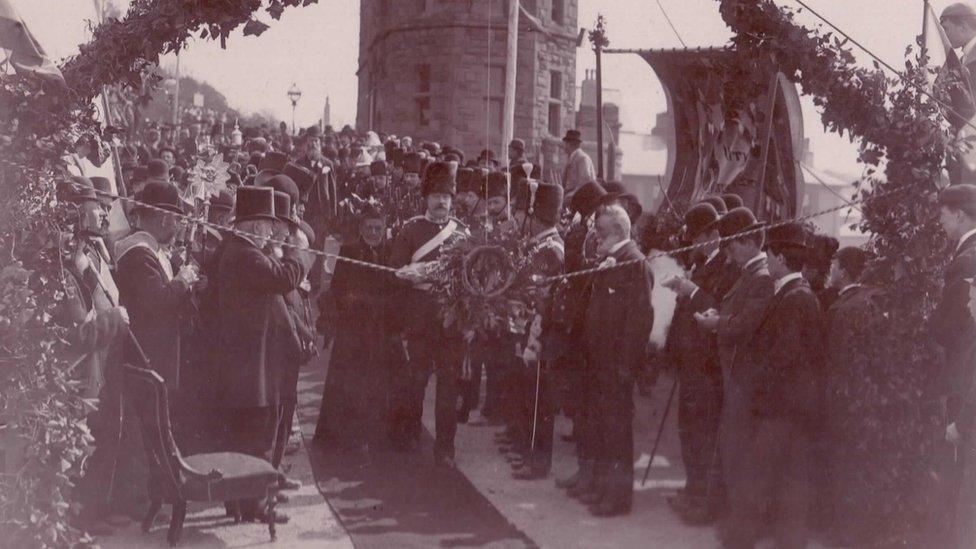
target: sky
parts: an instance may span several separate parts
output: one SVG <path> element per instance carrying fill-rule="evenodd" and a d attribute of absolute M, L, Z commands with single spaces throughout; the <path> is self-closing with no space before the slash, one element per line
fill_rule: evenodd
<path fill-rule="evenodd" d="M 212 85 L 226 95 L 231 106 L 246 112 L 269 111 L 282 120 L 291 120 L 292 111 L 286 92 L 293 82 L 304 92 L 295 112 L 298 125 L 310 125 L 320 118 L 327 95 L 330 99 L 333 126 L 354 122 L 356 110 L 359 15 L 359 0 L 319 0 L 318 5 L 287 9 L 279 22 L 265 19 L 272 27 L 259 37 L 243 37 L 239 31 L 228 40 L 226 51 L 217 42 L 195 39 L 181 55 L 181 70 Z M 605 16 L 612 48 L 659 48 L 682 47 L 679 36 L 688 47 L 725 45 L 730 35 L 719 14 L 717 0 L 579 0 L 579 26 L 592 27 L 599 12 Z M 921 31 L 923 0 L 807 0 L 808 4 L 892 65 L 901 66 L 905 49 Z M 657 114 L 667 109 L 663 91 L 650 67 L 635 54 L 606 55 L 604 65 L 604 87 L 620 91 L 621 120 L 625 131 L 649 132 Z M 88 40 L 87 20 L 94 18 L 93 0 L 11 0 L 35 36 L 55 60 L 77 53 L 78 44 Z M 857 175 L 856 149 L 847 139 L 825 133 L 810 99 L 804 99 L 804 129 L 814 153 L 816 169 Z M 584 44 L 577 56 L 577 85 L 586 71 L 595 67 L 592 51 Z M 798 19 L 802 24 L 817 25 L 819 20 L 804 12 Z M 952 1 L 931 0 L 937 14 Z M 781 6 L 800 7 L 794 0 L 776 0 Z M 858 60 L 868 67 L 871 59 L 858 51 Z M 173 55 L 160 61 L 165 66 L 174 64 Z M 661 8 L 670 16 L 675 31 L 668 25 Z"/>

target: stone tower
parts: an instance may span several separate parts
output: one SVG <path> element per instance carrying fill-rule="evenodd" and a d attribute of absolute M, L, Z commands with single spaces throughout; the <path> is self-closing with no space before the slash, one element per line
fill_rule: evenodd
<path fill-rule="evenodd" d="M 430 140 L 459 147 L 469 159 L 476 157 L 483 148 L 490 147 L 500 159 L 507 34 L 507 0 L 361 0 L 357 129 L 412 136 L 415 141 Z M 538 26 L 520 16 L 514 136 L 525 140 L 529 157 L 553 168 L 559 163 L 562 135 L 575 124 L 575 80 L 577 36 L 577 0 L 522 0 L 522 7 L 537 20 Z"/>

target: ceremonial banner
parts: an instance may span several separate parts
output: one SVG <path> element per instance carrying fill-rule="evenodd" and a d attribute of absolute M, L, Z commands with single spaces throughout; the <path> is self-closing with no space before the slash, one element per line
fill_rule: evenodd
<path fill-rule="evenodd" d="M 47 55 L 14 9 L 9 0 L 0 0 L 0 47 L 10 51 L 8 60 L 19 75 L 33 75 L 45 81 L 64 85 L 64 79 L 59 69 Z"/>

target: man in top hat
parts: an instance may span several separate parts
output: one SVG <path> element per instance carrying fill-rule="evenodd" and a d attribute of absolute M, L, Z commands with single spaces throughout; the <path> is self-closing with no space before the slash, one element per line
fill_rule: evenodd
<path fill-rule="evenodd" d="M 553 372 L 556 360 L 564 355 L 564 342 L 552 324 L 552 304 L 548 291 L 532 304 L 525 332 L 517 336 L 519 340 L 516 350 L 516 386 L 521 394 L 512 395 L 522 402 L 520 423 L 525 436 L 520 445 L 525 458 L 514 463 L 513 477 L 528 480 L 546 477 L 551 469 L 554 419 L 554 385 Z M 565 248 L 557 229 L 562 209 L 563 189 L 558 185 L 542 182 L 521 187 L 516 198 L 514 220 L 520 234 L 528 240 L 527 261 L 530 276 L 545 278 L 562 274 L 564 270 Z"/>
<path fill-rule="evenodd" d="M 239 187 L 236 198 L 234 228 L 241 232 L 228 235 L 217 267 L 216 282 L 217 299 L 216 374 L 214 382 L 217 388 L 216 405 L 221 409 L 223 449 L 270 459 L 280 419 L 281 392 L 284 381 L 286 361 L 298 351 L 297 345 L 285 328 L 288 318 L 283 296 L 300 285 L 311 263 L 311 256 L 298 248 L 308 246 L 302 236 L 289 237 L 290 246 L 285 248 L 280 260 L 263 251 L 279 220 L 275 214 L 273 189 L 266 187 Z M 267 510 L 253 500 L 239 503 L 245 519 L 265 519 Z"/>
<path fill-rule="evenodd" d="M 457 378 L 462 359 L 461 336 L 445 329 L 434 296 L 428 291 L 427 270 L 437 261 L 443 245 L 456 238 L 465 237 L 466 228 L 462 222 L 450 215 L 452 202 L 456 191 L 456 183 L 450 167 L 447 163 L 436 161 L 428 167 L 422 187 L 422 193 L 426 202 L 426 213 L 407 222 L 396 236 L 391 249 L 390 266 L 400 269 L 397 275 L 403 282 L 401 301 L 405 323 L 403 331 L 408 353 L 408 368 L 394 379 L 394 409 L 392 414 L 391 437 L 399 450 L 409 450 L 417 444 L 422 429 L 421 420 L 425 388 L 431 374 L 436 373 L 437 378 L 435 411 L 436 423 L 435 462 L 450 467 L 454 466 L 454 437 L 457 423 L 456 410 Z"/>
<path fill-rule="evenodd" d="M 190 312 L 192 284 L 197 281 L 197 268 L 189 264 L 183 266 L 178 273 L 174 273 L 170 251 L 181 225 L 183 212 L 178 189 L 173 184 L 152 182 L 146 185 L 137 197 L 138 202 L 132 212 L 134 232 L 115 244 L 116 274 L 121 304 L 127 308 L 131 321 L 132 332 L 144 352 L 152 369 L 161 375 L 169 389 L 174 392 L 180 387 L 181 339 L 183 324 L 181 316 Z M 130 344 L 125 349 L 126 360 L 132 364 L 142 364 L 141 357 L 135 347 Z"/>
<path fill-rule="evenodd" d="M 719 425 L 722 405 L 722 376 L 715 333 L 700 330 L 694 316 L 718 306 L 735 279 L 735 272 L 728 267 L 725 254 L 718 244 L 719 234 L 716 224 L 720 217 L 709 202 L 700 202 L 685 214 L 684 239 L 691 244 L 704 246 L 693 260 L 690 277 L 678 277 L 665 281 L 662 285 L 676 292 L 678 298 L 665 349 L 677 367 L 680 386 L 678 416 L 682 455 L 687 477 L 686 486 L 669 503 L 682 519 L 695 524 L 709 521 L 717 510 L 720 482 L 720 464 L 717 451 Z"/>
<path fill-rule="evenodd" d="M 824 360 L 824 320 L 817 298 L 802 275 L 806 252 L 806 232 L 801 224 L 792 223 L 770 228 L 766 247 L 769 273 L 774 285 L 773 296 L 761 316 L 752 344 L 755 348 L 754 360 L 746 374 L 756 381 L 745 386 L 743 395 L 754 431 L 744 442 L 750 443 L 734 481 L 730 483 L 729 528 L 723 540 L 731 547 L 751 547 L 767 534 L 772 534 L 778 547 L 804 547 L 806 543 L 806 525 L 811 493 L 811 456 L 823 406 Z"/>
<path fill-rule="evenodd" d="M 594 480 L 588 491 L 579 495 L 581 501 L 590 505 L 595 516 L 615 516 L 630 513 L 633 496 L 633 450 L 634 380 L 644 366 L 645 348 L 653 322 L 649 288 L 653 285 L 652 275 L 643 255 L 631 237 L 630 219 L 626 211 L 618 205 L 602 206 L 597 212 L 595 230 L 602 267 L 608 268 L 593 275 L 584 324 L 587 367 L 592 370 L 595 383 L 595 406 L 587 420 L 592 422 L 591 429 L 597 440 L 595 456 Z"/>
<path fill-rule="evenodd" d="M 582 140 L 580 130 L 569 129 L 563 139 L 564 149 L 567 156 L 562 182 L 567 199 L 571 199 L 576 190 L 587 182 L 596 180 L 596 175 L 592 160 L 582 149 Z"/>
<path fill-rule="evenodd" d="M 509 167 L 510 171 L 514 167 L 527 161 L 525 152 L 526 146 L 524 140 L 517 138 L 511 140 L 508 146 L 509 162 Z"/>
<path fill-rule="evenodd" d="M 752 378 L 750 373 L 760 360 L 756 355 L 762 352 L 754 343 L 754 338 L 774 291 L 766 255 L 762 250 L 764 224 L 758 222 L 750 210 L 743 208 L 735 208 L 715 223 L 722 238 L 731 238 L 721 246 L 731 260 L 741 268 L 741 275 L 718 307 L 694 315 L 702 331 L 717 333 L 720 365 L 723 373 L 723 405 L 719 439 L 721 460 L 728 493 L 728 508 L 748 504 L 739 500 L 749 497 L 748 479 L 736 474 L 753 465 L 746 459 L 755 422 L 749 408 L 749 396 L 752 390 Z M 723 536 L 731 541 L 739 539 L 735 521 L 728 519 Z"/>

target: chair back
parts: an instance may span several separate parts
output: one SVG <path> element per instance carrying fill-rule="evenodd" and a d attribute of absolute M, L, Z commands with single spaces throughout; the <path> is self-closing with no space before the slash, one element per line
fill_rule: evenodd
<path fill-rule="evenodd" d="M 139 419 L 141 436 L 149 467 L 151 482 L 156 484 L 149 489 L 160 489 L 159 495 L 166 499 L 174 496 L 179 497 L 182 482 L 179 465 L 182 457 L 173 437 L 170 421 L 167 390 L 163 379 L 154 371 L 125 364 L 122 368 L 123 372 L 123 396 L 137 412 Z"/>

